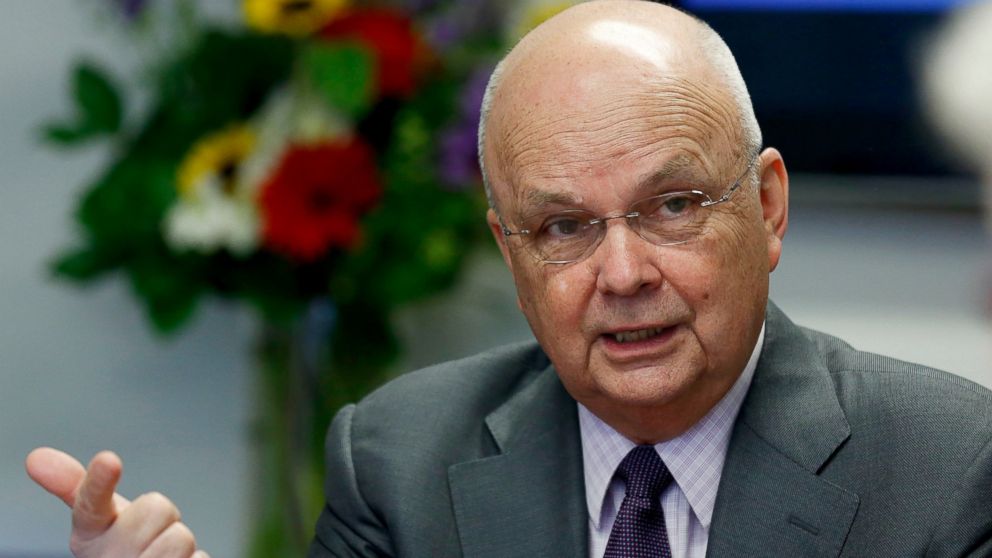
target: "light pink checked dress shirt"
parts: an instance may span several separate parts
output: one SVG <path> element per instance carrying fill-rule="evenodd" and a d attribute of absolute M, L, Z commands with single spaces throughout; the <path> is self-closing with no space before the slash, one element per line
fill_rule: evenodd
<path fill-rule="evenodd" d="M 679 437 L 657 444 L 655 448 L 672 474 L 673 481 L 660 496 L 673 558 L 704 558 L 707 549 L 708 535 L 719 483 L 734 422 L 750 385 L 764 339 L 764 324 L 749 361 L 739 378 L 719 403 L 695 425 Z M 616 468 L 627 453 L 636 445 L 602 421 L 582 405 L 578 403 L 587 502 L 589 517 L 589 545 L 591 558 L 601 558 L 604 554 L 611 530 L 624 495 L 623 481 L 613 478 Z"/>

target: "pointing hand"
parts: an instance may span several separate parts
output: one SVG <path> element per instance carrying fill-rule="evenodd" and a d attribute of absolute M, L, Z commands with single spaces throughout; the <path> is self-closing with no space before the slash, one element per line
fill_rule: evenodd
<path fill-rule="evenodd" d="M 159 493 L 147 493 L 131 502 L 114 492 L 122 472 L 122 461 L 114 453 L 105 451 L 96 455 L 86 469 L 75 459 L 67 454 L 51 448 L 38 448 L 29 454 L 26 461 L 27 474 L 47 491 L 58 497 L 72 509 L 72 531 L 70 539 L 70 549 L 77 558 L 119 557 L 124 558 L 209 558 L 205 552 L 197 551 L 193 534 L 180 520 L 179 511 L 171 501 Z"/>

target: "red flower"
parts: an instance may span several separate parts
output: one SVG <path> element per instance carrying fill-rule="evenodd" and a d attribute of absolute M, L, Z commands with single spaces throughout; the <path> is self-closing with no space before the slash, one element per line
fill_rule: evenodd
<path fill-rule="evenodd" d="M 417 38 L 413 31 L 410 19 L 392 10 L 371 8 L 345 12 L 342 16 L 330 21 L 319 33 L 320 37 L 327 40 L 351 39 L 363 44 L 373 52 L 376 58 L 376 70 L 379 93 L 384 96 L 408 97 L 415 89 L 414 66 L 418 44 Z"/>
<path fill-rule="evenodd" d="M 260 197 L 264 218 L 264 243 L 273 250 L 303 261 L 312 261 L 321 257 L 332 247 L 350 248 L 359 238 L 359 218 L 372 207 L 380 197 L 381 190 L 372 149 L 356 138 L 342 142 L 331 142 L 310 146 L 292 146 L 284 155 L 275 172 L 262 186 Z"/>

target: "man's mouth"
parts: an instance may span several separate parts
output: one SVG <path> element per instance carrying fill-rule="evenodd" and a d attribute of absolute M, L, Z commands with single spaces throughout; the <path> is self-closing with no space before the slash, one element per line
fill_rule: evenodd
<path fill-rule="evenodd" d="M 662 327 L 651 327 L 643 329 L 617 332 L 609 334 L 615 341 L 622 344 L 627 343 L 641 341 L 660 335 L 665 332 L 668 328 Z"/>

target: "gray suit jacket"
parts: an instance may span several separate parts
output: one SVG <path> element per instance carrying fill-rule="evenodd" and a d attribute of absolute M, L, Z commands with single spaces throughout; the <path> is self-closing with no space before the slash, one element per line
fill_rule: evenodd
<path fill-rule="evenodd" d="M 833 337 L 795 326 L 773 304 L 768 306 L 765 341 L 755 375 L 733 432 L 710 530 L 708 557 L 992 556 L 992 391 L 936 370 L 854 350 Z M 576 405 L 563 388 L 539 346 L 529 342 L 407 374 L 339 413 L 327 434 L 327 505 L 319 520 L 309 556 L 506 557 L 587 557 L 587 515 Z"/>

